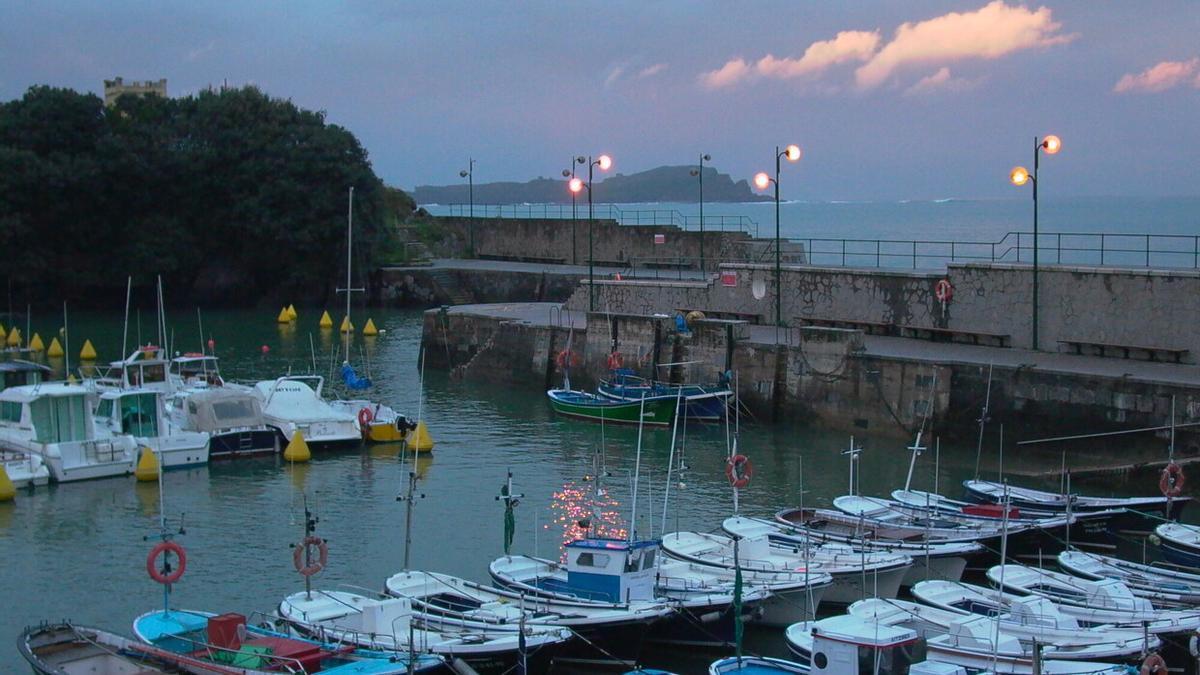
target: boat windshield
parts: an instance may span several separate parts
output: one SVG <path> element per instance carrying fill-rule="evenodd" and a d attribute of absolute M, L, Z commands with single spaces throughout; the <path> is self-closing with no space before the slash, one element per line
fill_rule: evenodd
<path fill-rule="evenodd" d="M 926 657 L 926 643 L 922 638 L 902 644 L 884 648 L 879 648 L 863 646 L 859 647 L 859 664 L 858 671 L 859 675 L 874 675 L 878 673 L 907 673 L 913 663 L 924 661 Z"/>
<path fill-rule="evenodd" d="M 29 403 L 35 432 L 35 439 L 42 443 L 54 443 L 86 440 L 87 436 L 86 395 L 74 395 L 72 396 L 44 396 Z"/>
<path fill-rule="evenodd" d="M 155 394 L 147 392 L 122 396 L 120 400 L 121 426 L 124 433 L 136 436 L 147 437 L 155 437 L 159 435 L 158 430 L 157 402 Z"/>

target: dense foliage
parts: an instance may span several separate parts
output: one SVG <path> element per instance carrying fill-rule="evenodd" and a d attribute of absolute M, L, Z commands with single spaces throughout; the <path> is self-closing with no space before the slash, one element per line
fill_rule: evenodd
<path fill-rule="evenodd" d="M 171 299 L 230 304 L 256 304 L 286 296 L 291 302 L 322 301 L 344 275 L 348 187 L 354 186 L 355 266 L 364 278 L 379 250 L 387 250 L 389 226 L 414 208 L 406 194 L 385 187 L 372 171 L 365 150 L 348 130 L 326 123 L 323 113 L 304 110 L 252 88 L 207 91 L 187 98 L 122 97 L 109 109 L 95 95 L 41 86 L 29 89 L 21 99 L 0 104 L 0 269 L 18 300 L 53 301 L 65 299 L 101 305 L 123 296 L 127 275 L 144 287 L 161 273 Z"/>

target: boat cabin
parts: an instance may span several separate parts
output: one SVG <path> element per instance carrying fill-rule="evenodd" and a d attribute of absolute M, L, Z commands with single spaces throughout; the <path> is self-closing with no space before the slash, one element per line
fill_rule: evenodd
<path fill-rule="evenodd" d="M 22 360 L 0 361 L 0 391 L 10 387 L 39 384 L 52 372 L 50 368 L 44 365 Z"/>
<path fill-rule="evenodd" d="M 925 661 L 925 642 L 914 630 L 867 621 L 848 615 L 843 615 L 815 621 L 811 627 L 813 642 L 811 658 L 811 672 L 815 675 L 872 675 L 876 673 L 890 673 L 901 675 L 908 673 L 914 664 Z M 920 670 L 931 675 L 938 671 Z"/>
<path fill-rule="evenodd" d="M 171 387 L 168 378 L 168 361 L 160 357 L 160 349 L 152 344 L 137 348 L 127 359 L 112 362 L 103 377 L 99 379 L 98 383 L 109 387 L 130 388 L 142 387 L 159 391 L 170 391 Z"/>
<path fill-rule="evenodd" d="M 658 540 L 630 541 L 600 538 L 574 540 L 566 544 L 567 568 L 568 583 L 573 593 L 592 599 L 617 603 L 655 599 L 656 560 L 660 544 Z"/>
<path fill-rule="evenodd" d="M 169 366 L 169 375 L 173 385 L 183 387 L 194 388 L 223 386 L 224 382 L 220 374 L 217 357 L 201 353 L 189 352 L 172 359 Z"/>
<path fill-rule="evenodd" d="M 261 402 L 251 391 L 227 388 L 219 388 L 190 394 L 182 402 L 186 416 L 183 428 L 213 434 L 233 429 L 262 427 L 264 423 Z"/>
<path fill-rule="evenodd" d="M 81 386 L 66 384 L 40 384 L 12 387 L 0 391 L 0 427 L 25 434 L 31 434 L 31 440 L 43 444 L 64 443 L 89 440 L 95 437 L 88 399 L 88 390 Z"/>
<path fill-rule="evenodd" d="M 145 389 L 123 389 L 101 392 L 94 414 L 98 424 L 103 424 L 114 434 L 125 434 L 136 437 L 154 438 L 165 434 L 160 433 L 160 422 L 163 412 L 158 392 Z"/>

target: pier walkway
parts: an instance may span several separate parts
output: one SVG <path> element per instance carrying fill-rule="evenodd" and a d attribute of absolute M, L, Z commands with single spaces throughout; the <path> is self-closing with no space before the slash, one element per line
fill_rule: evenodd
<path fill-rule="evenodd" d="M 1200 388 L 1200 366 L 1037 351 L 989 346 L 939 342 L 910 338 L 869 335 L 863 335 L 864 356 L 929 363 L 985 366 L 1091 377 L 1130 379 L 1150 383 Z M 495 319 L 517 320 L 532 326 L 587 329 L 586 313 L 563 309 L 559 303 L 503 303 L 499 304 L 477 304 L 448 307 L 447 313 L 457 315 L 473 315 Z M 778 329 L 772 326 L 750 325 L 749 330 L 749 343 L 761 345 L 773 345 L 779 342 L 787 343 L 790 329 Z"/>

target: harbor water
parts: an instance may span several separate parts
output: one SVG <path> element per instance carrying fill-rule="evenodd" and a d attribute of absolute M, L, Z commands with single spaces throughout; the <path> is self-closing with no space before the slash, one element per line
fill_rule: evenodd
<path fill-rule="evenodd" d="M 315 587 L 382 589 L 384 579 L 402 568 L 407 547 L 412 567 L 487 581 L 487 564 L 503 552 L 503 505 L 496 498 L 510 471 L 519 500 L 514 552 L 557 558 L 568 525 L 589 512 L 597 456 L 603 456 L 601 521 L 616 529 L 628 527 L 633 487 L 637 483 L 637 536 L 659 536 L 664 528 L 664 503 L 672 430 L 648 430 L 641 436 L 641 474 L 634 476 L 639 431 L 554 417 L 541 391 L 466 383 L 429 371 L 422 388 L 419 365 L 421 313 L 377 311 L 372 318 L 384 332 L 376 338 L 354 337 L 351 360 L 377 383 L 370 395 L 415 418 L 420 412 L 438 445 L 415 463 L 418 481 L 410 533 L 405 531 L 405 494 L 411 458 L 401 458 L 398 444 L 315 452 L 312 463 L 292 465 L 277 457 L 219 462 L 165 473 L 162 486 L 125 477 L 20 490 L 15 502 L 0 504 L 0 672 L 24 670 L 13 642 L 24 626 L 44 620 L 68 619 L 128 634 L 134 616 L 163 605 L 163 589 L 147 577 L 145 557 L 158 538 L 160 510 L 188 552 L 187 573 L 172 589 L 172 606 L 219 612 L 272 612 L 282 597 L 303 587 L 303 579 L 293 570 L 291 545 L 302 538 L 305 506 L 319 518 L 317 533 L 329 541 L 329 567 L 314 578 Z M 168 343 L 177 352 L 194 351 L 211 335 L 226 379 L 253 380 L 316 371 L 327 376 L 340 363 L 338 335 L 316 328 L 320 310 L 302 307 L 298 323 L 280 327 L 271 312 L 230 311 L 206 313 L 202 338 L 194 314 L 172 313 L 168 322 Z M 741 512 L 761 516 L 796 504 L 825 505 L 848 490 L 847 434 L 741 421 L 738 448 L 755 463 L 754 479 L 740 492 Z M 732 493 L 723 471 L 730 431 L 720 425 L 680 427 L 675 451 L 684 453 L 684 472 L 671 474 L 665 529 L 714 530 L 732 510 Z M 976 444 L 972 438 L 926 452 L 918 462 L 913 486 L 958 495 L 960 481 L 976 471 Z M 910 455 L 903 443 L 866 436 L 853 439 L 862 446 L 860 488 L 866 494 L 884 494 L 903 485 Z M 120 316 L 70 316 L 71 367 L 85 337 L 95 344 L 102 362 L 118 358 L 122 341 Z M 647 652 L 647 665 L 698 673 L 715 655 L 662 650 Z M 1056 453 L 1007 457 L 1008 467 L 1058 469 L 1060 462 L 1099 461 L 1094 452 L 1062 458 Z M 1156 491 L 1152 477 L 1130 481 L 1113 479 L 1085 486 L 1098 494 L 1150 494 Z M 748 650 L 783 656 L 785 649 L 779 634 L 753 631 Z M 994 432 L 989 430 L 981 462 L 984 472 L 997 470 Z M 58 331 L 62 317 L 35 316 L 32 327 L 46 336 Z M 140 317 L 142 342 L 149 342 L 153 319 L 144 311 Z M 1058 488 L 1058 479 L 1021 479 L 1021 484 Z M 131 320 L 128 351 L 137 341 L 137 321 Z M 1149 438 L 1148 451 L 1166 446 Z"/>

